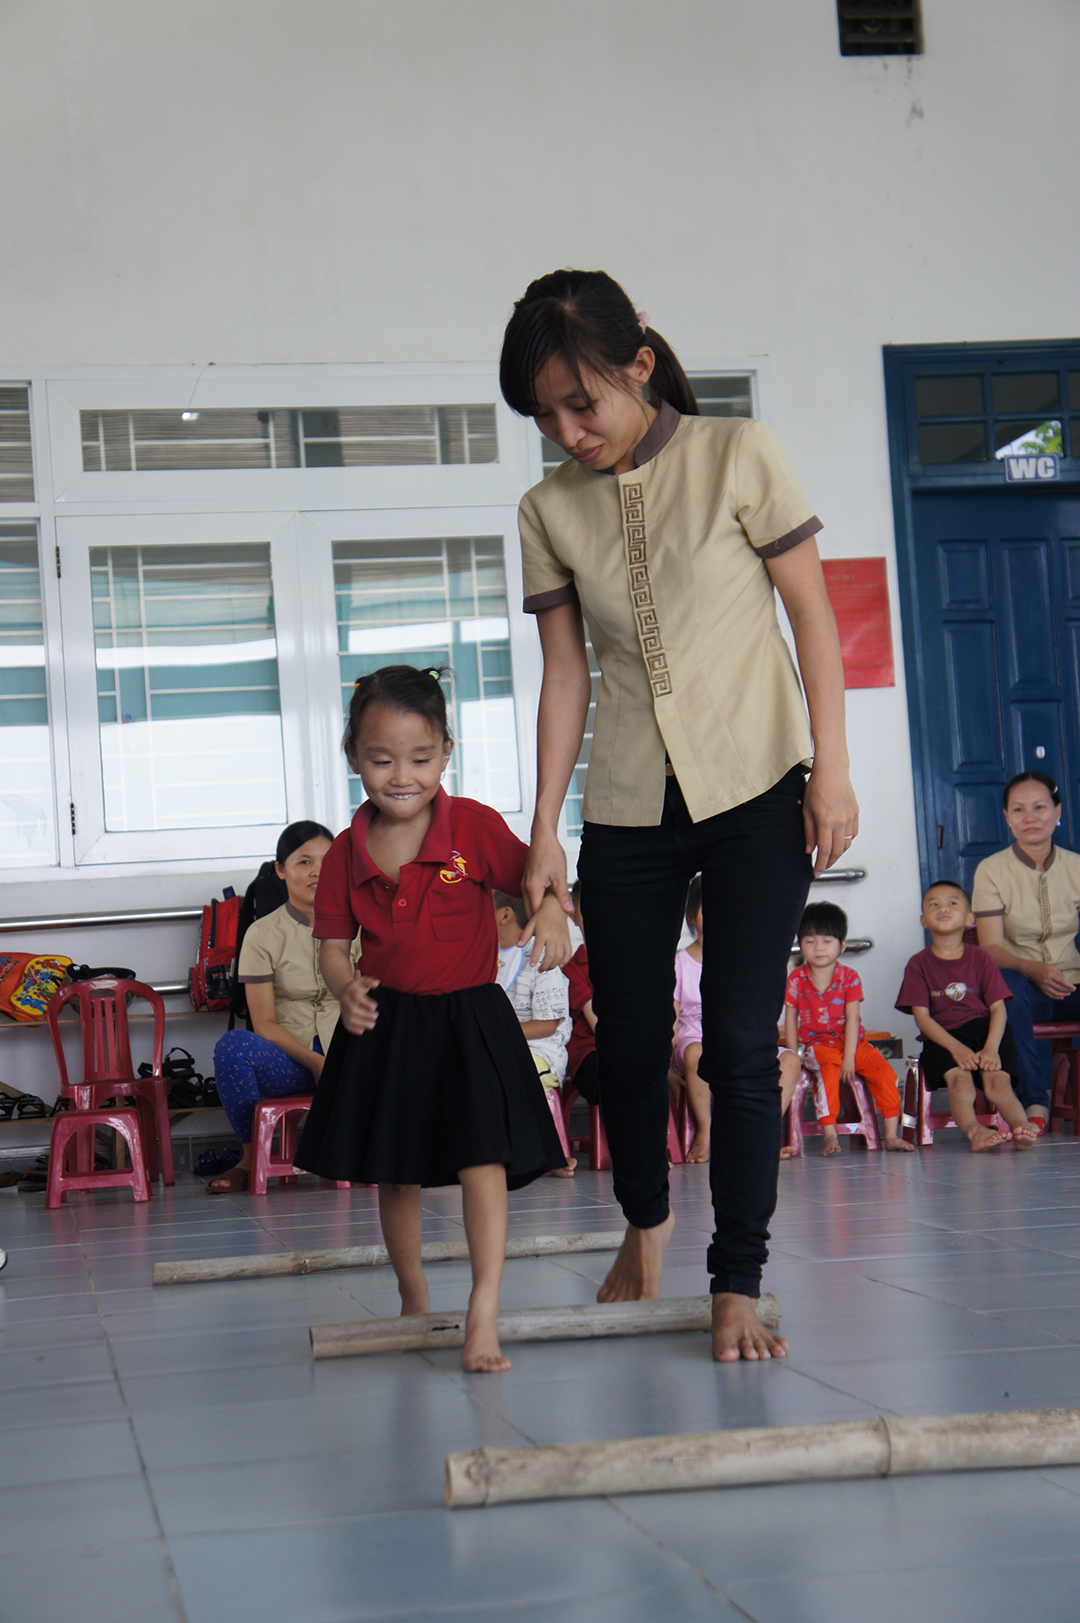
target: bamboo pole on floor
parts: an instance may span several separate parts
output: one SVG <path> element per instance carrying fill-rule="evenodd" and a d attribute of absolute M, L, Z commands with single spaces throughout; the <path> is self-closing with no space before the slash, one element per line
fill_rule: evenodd
<path fill-rule="evenodd" d="M 1080 1464 L 1080 1408 L 917 1417 L 879 1417 L 873 1420 L 739 1430 L 528 1448 L 483 1448 L 446 1456 L 446 1501 L 449 1507 L 799 1481 Z"/>
<path fill-rule="evenodd" d="M 387 1266 L 390 1258 L 384 1245 L 361 1246 L 156 1263 L 152 1279 L 155 1286 L 306 1274 L 334 1270 Z M 618 1250 L 625 1232 L 608 1230 L 561 1235 L 509 1237 L 506 1252 L 507 1258 L 543 1257 Z M 427 1243 L 420 1249 L 423 1262 L 469 1260 L 465 1239 Z"/>
<path fill-rule="evenodd" d="M 497 1332 L 501 1343 L 571 1340 L 709 1330 L 711 1323 L 711 1296 L 566 1306 L 506 1311 L 498 1315 Z M 464 1344 L 466 1308 L 460 1310 L 333 1325 L 311 1326 L 310 1333 L 313 1359 L 322 1359 L 375 1353 L 459 1347 Z M 772 1329 L 780 1325 L 776 1297 L 768 1293 L 758 1301 L 758 1319 Z"/>

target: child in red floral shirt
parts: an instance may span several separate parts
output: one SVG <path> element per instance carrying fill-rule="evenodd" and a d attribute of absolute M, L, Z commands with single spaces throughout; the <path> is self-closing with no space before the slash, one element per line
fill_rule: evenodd
<path fill-rule="evenodd" d="M 914 1150 L 897 1132 L 901 1104 L 894 1071 L 884 1056 L 867 1041 L 860 1017 L 863 989 L 859 974 L 838 962 L 847 942 L 848 916 L 837 905 L 827 902 L 808 905 L 798 928 L 798 942 L 805 962 L 789 976 L 785 1000 L 785 1044 L 792 1049 L 798 1042 L 812 1046 L 821 1072 L 829 1113 L 821 1118 L 824 1134 L 824 1155 L 841 1151 L 835 1124 L 839 1111 L 839 1083 L 857 1075 L 866 1083 L 884 1119 L 886 1150 Z"/>

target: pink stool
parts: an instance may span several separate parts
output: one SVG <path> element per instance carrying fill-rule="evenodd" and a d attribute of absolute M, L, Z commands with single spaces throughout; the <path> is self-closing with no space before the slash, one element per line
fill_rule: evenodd
<path fill-rule="evenodd" d="M 151 1195 L 144 1146 L 137 1112 L 130 1107 L 68 1111 L 54 1117 L 51 1128 L 48 1178 L 45 1204 L 47 1209 L 60 1208 L 68 1191 L 130 1186 L 135 1202 L 149 1202 Z M 125 1139 L 130 1153 L 131 1168 L 94 1169 L 96 1126 L 111 1128 Z M 74 1168 L 67 1165 L 74 1159 Z"/>
<path fill-rule="evenodd" d="M 587 1149 L 589 1171 L 610 1171 L 610 1156 L 599 1106 L 594 1104 L 589 1105 L 590 1131 L 588 1135 L 571 1135 L 569 1129 L 570 1115 L 574 1100 L 580 1097 L 572 1082 L 566 1082 L 562 1091 L 562 1105 L 565 1131 L 571 1154 Z"/>
<path fill-rule="evenodd" d="M 1061 1123 L 1070 1122 L 1074 1135 L 1080 1135 L 1080 1048 L 1073 1047 L 1073 1039 L 1080 1035 L 1080 1022 L 1064 1021 L 1034 1023 L 1033 1029 L 1036 1039 L 1049 1039 L 1053 1050 L 1053 1075 L 1052 1098 L 1047 1131 L 1061 1130 Z"/>
<path fill-rule="evenodd" d="M 266 1195 L 268 1178 L 279 1178 L 283 1183 L 296 1182 L 302 1170 L 293 1165 L 300 1116 L 311 1107 L 313 1094 L 288 1096 L 260 1101 L 254 1108 L 252 1127 L 252 1159 L 249 1177 L 249 1194 Z M 279 1154 L 275 1157 L 271 1152 L 275 1129 L 280 1126 Z M 347 1181 L 335 1181 L 335 1187 L 347 1189 L 352 1185 Z"/>
<path fill-rule="evenodd" d="M 908 1063 L 900 1125 L 903 1138 L 922 1147 L 933 1147 L 935 1131 L 957 1126 L 950 1111 L 935 1112 L 931 1109 L 932 1093 L 926 1086 L 921 1064 L 918 1059 L 911 1059 Z M 995 1111 L 990 1110 L 983 1091 L 976 1086 L 975 1111 L 977 1123 L 1011 1134 L 1011 1130 L 1003 1118 Z"/>
<path fill-rule="evenodd" d="M 545 1088 L 545 1096 L 554 1121 L 561 1148 L 567 1160 L 571 1159 L 571 1152 L 564 1119 L 559 1088 L 553 1088 L 549 1089 Z"/>
<path fill-rule="evenodd" d="M 881 1146 L 874 1108 L 867 1086 L 856 1076 L 850 1084 L 841 1084 L 842 1088 L 850 1088 L 858 1114 L 858 1120 L 839 1121 L 834 1124 L 838 1135 L 851 1137 L 853 1149 L 857 1138 L 861 1138 L 866 1149 L 879 1150 Z M 814 1085 L 815 1078 L 804 1065 L 790 1105 L 788 1141 L 794 1154 L 801 1155 L 803 1136 L 823 1136 L 824 1129 L 820 1121 L 803 1123 L 802 1116 L 806 1095 Z"/>

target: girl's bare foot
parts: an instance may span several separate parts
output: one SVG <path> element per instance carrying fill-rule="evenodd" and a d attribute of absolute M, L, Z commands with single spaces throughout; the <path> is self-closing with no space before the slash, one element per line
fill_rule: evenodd
<path fill-rule="evenodd" d="M 985 1151 L 998 1146 L 1005 1142 L 1004 1135 L 982 1124 L 977 1124 L 969 1136 L 972 1152 Z"/>
<path fill-rule="evenodd" d="M 1032 1148 L 1041 1135 L 1036 1127 L 1030 1123 L 1025 1126 L 1014 1127 L 1012 1131 L 1012 1137 L 1015 1148 L 1019 1150 L 1026 1150 Z"/>
<path fill-rule="evenodd" d="M 824 1140 L 823 1154 L 827 1156 L 841 1153 L 841 1146 L 839 1138 L 835 1130 L 826 1127 L 823 1134 Z"/>
<path fill-rule="evenodd" d="M 783 1146 L 780 1151 L 780 1160 L 785 1161 L 796 1157 L 800 1153 L 790 1146 Z"/>
<path fill-rule="evenodd" d="M 691 1146 L 684 1159 L 686 1163 L 697 1163 L 708 1162 L 710 1155 L 710 1134 L 704 1134 L 699 1130 L 696 1134 Z"/>
<path fill-rule="evenodd" d="M 461 1366 L 467 1372 L 494 1373 L 507 1371 L 511 1366 L 510 1361 L 502 1352 L 498 1340 L 496 1324 L 498 1303 L 479 1302 L 471 1295 L 466 1324 L 465 1340 L 460 1360 Z"/>
<path fill-rule="evenodd" d="M 674 1216 L 670 1211 L 662 1224 L 644 1230 L 629 1225 L 616 1258 L 597 1294 L 598 1302 L 652 1299 L 659 1298 L 663 1254 L 674 1226 Z"/>
<path fill-rule="evenodd" d="M 573 1178 L 577 1164 L 576 1158 L 571 1156 L 563 1167 L 549 1169 L 546 1175 L 555 1177 L 568 1178 Z"/>
<path fill-rule="evenodd" d="M 893 1151 L 914 1152 L 915 1146 L 908 1142 L 898 1135 L 887 1136 L 883 1140 L 884 1148 L 889 1151 Z"/>
<path fill-rule="evenodd" d="M 755 1299 L 734 1293 L 716 1293 L 712 1301 L 712 1358 L 718 1362 L 753 1361 L 786 1356 L 788 1349 L 786 1340 L 761 1324 L 757 1317 Z"/>

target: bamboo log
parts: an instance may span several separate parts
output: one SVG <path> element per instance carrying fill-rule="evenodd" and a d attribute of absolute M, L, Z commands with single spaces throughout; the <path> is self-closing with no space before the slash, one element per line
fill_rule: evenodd
<path fill-rule="evenodd" d="M 483 1448 L 446 1456 L 446 1501 L 449 1507 L 824 1479 L 878 1477 L 920 1473 L 1080 1464 L 1080 1408 L 900 1418 L 881 1416 L 871 1420 L 728 1431 L 529 1448 Z"/>
<path fill-rule="evenodd" d="M 507 1311 L 498 1315 L 497 1330 L 501 1343 L 555 1341 L 707 1330 L 711 1327 L 711 1296 L 581 1305 Z M 459 1347 L 464 1344 L 466 1309 L 334 1325 L 311 1326 L 310 1333 L 313 1359 L 321 1359 L 375 1353 Z M 768 1293 L 758 1300 L 758 1319 L 773 1329 L 780 1325 L 776 1297 Z"/>
<path fill-rule="evenodd" d="M 152 1271 L 154 1286 L 288 1275 L 299 1275 L 332 1270 L 387 1266 L 390 1258 L 384 1245 L 373 1245 L 309 1251 L 299 1251 L 157 1263 Z M 509 1237 L 506 1252 L 507 1258 L 527 1258 L 618 1250 L 625 1232 L 610 1230 L 560 1235 Z M 465 1239 L 425 1243 L 421 1249 L 422 1262 L 468 1261 L 468 1248 Z"/>

